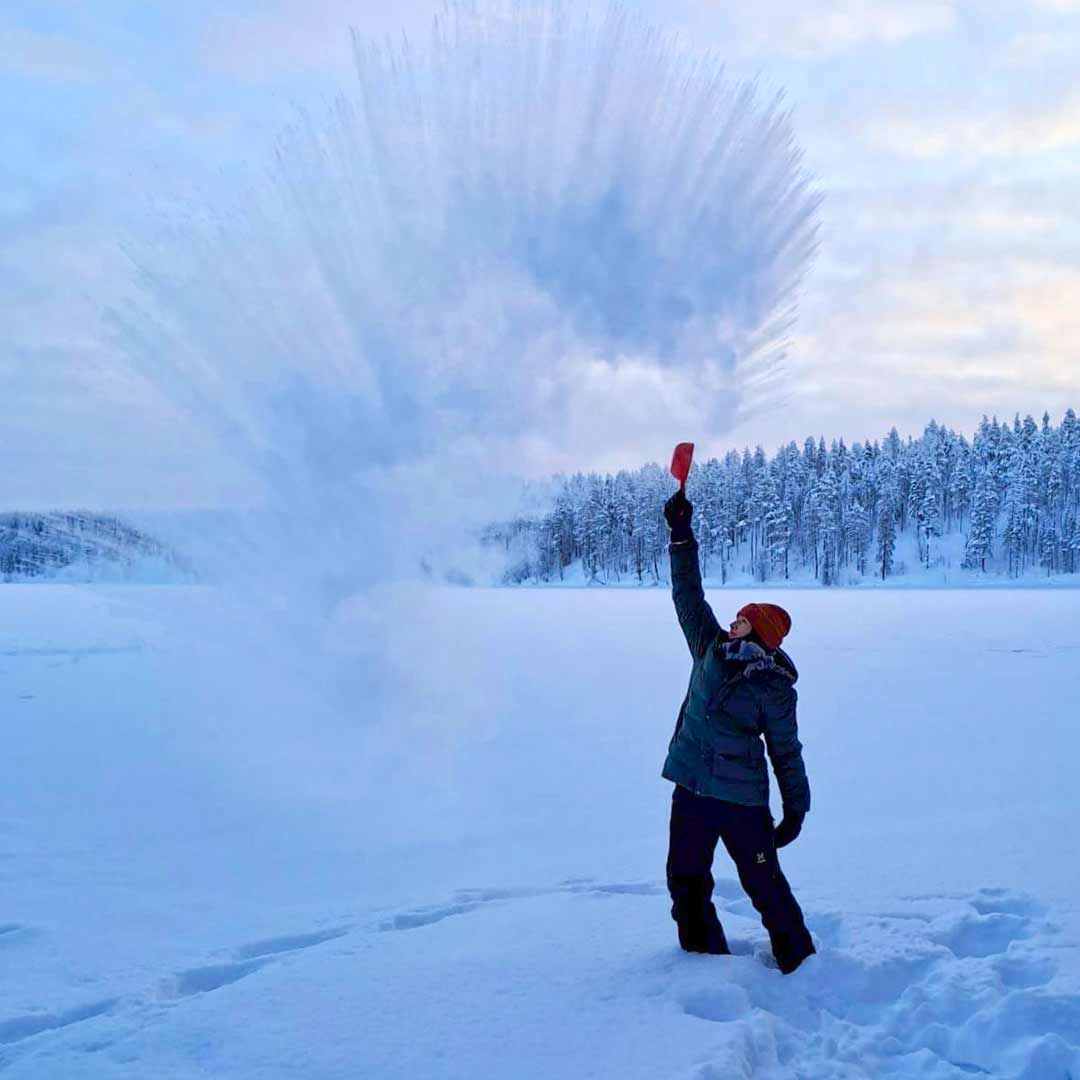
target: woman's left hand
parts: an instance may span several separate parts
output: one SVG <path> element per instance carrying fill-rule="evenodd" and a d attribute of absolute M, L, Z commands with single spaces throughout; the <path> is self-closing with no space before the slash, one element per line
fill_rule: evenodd
<path fill-rule="evenodd" d="M 774 832 L 775 846 L 779 849 L 793 842 L 800 834 L 805 817 L 802 813 L 785 811 L 784 816 Z"/>

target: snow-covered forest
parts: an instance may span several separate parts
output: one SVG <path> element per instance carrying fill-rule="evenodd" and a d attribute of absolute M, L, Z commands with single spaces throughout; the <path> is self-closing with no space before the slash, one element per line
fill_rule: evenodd
<path fill-rule="evenodd" d="M 101 577 L 124 577 L 144 575 L 153 564 L 168 569 L 170 578 L 181 571 L 175 556 L 153 538 L 113 516 L 77 512 L 23 513 L 0 513 L 0 582 L 24 581 L 39 578 L 68 578 L 76 580 L 91 580 Z"/>
<path fill-rule="evenodd" d="M 1007 423 L 984 417 L 972 439 L 931 421 L 920 438 L 902 439 L 894 428 L 884 440 L 864 444 L 808 438 L 801 448 L 793 441 L 768 458 L 761 446 L 694 463 L 688 485 L 705 576 L 715 582 L 790 581 L 834 585 L 873 579 L 907 579 L 947 572 L 949 582 L 980 576 L 1007 579 L 1080 575 L 1080 424 L 1071 408 L 1056 427 L 1047 414 L 1038 423 L 1030 416 Z M 534 508 L 485 530 L 484 541 L 507 552 L 504 583 L 584 582 L 657 584 L 666 580 L 668 531 L 661 510 L 674 485 L 665 467 L 649 463 L 636 471 L 556 477 Z M 91 581 L 102 577 L 179 579 L 187 577 L 179 556 L 153 537 L 110 515 L 64 513 L 0 515 L 0 582 L 48 578 Z"/>
<path fill-rule="evenodd" d="M 715 580 L 813 580 L 826 585 L 933 572 L 935 568 L 1011 577 L 1074 574 L 1080 571 L 1080 424 L 1071 408 L 1059 425 L 1017 416 L 1011 424 L 984 417 L 972 439 L 931 421 L 920 438 L 903 440 L 894 428 L 884 440 L 846 446 L 843 440 L 807 439 L 801 448 L 793 441 L 769 458 L 761 447 L 695 463 L 687 485 L 705 574 Z M 542 515 L 524 515 L 488 530 L 487 541 L 504 545 L 510 557 L 508 583 L 548 582 L 577 578 L 590 582 L 655 584 L 665 578 L 668 534 L 661 510 L 674 485 L 666 469 L 651 463 L 635 471 L 557 477 L 553 505 Z"/>

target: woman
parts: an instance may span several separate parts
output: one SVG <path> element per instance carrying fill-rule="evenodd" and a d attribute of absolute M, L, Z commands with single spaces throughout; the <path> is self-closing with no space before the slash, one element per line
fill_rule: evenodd
<path fill-rule="evenodd" d="M 796 724 L 796 667 L 779 646 L 792 625 L 786 611 L 772 604 L 749 604 L 740 611 L 729 632 L 722 629 L 704 596 L 698 561 L 698 548 L 691 526 L 693 507 L 680 489 L 665 505 L 664 513 L 671 530 L 670 554 L 674 605 L 693 658 L 689 689 L 681 707 L 662 775 L 674 782 L 667 877 L 680 944 L 686 951 L 722 954 L 730 952 L 712 900 L 712 858 L 720 840 L 735 863 L 740 881 L 767 929 L 779 970 L 789 975 L 815 950 L 800 909 L 778 864 L 777 850 L 798 837 L 811 800 Z M 784 816 L 775 831 L 770 811 L 766 747 L 779 785 Z"/>

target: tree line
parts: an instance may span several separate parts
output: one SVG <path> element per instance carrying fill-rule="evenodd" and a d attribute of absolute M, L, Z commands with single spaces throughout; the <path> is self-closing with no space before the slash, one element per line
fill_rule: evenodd
<path fill-rule="evenodd" d="M 19 513 L 0 513 L 0 582 L 12 582 L 55 577 L 75 567 L 85 570 L 95 566 L 111 565 L 122 569 L 135 567 L 141 560 L 153 558 L 172 564 L 174 556 L 157 541 L 113 516 L 93 513 L 69 512 Z"/>
<path fill-rule="evenodd" d="M 722 581 L 748 575 L 759 582 L 810 577 L 825 586 L 910 571 L 914 560 L 927 569 L 957 564 L 967 571 L 1019 577 L 1027 573 L 1070 574 L 1080 572 L 1080 424 L 1070 408 L 1059 425 L 1017 415 L 1011 424 L 984 416 L 971 440 L 931 420 L 920 437 L 902 439 L 894 427 L 883 440 L 863 443 L 807 438 L 801 449 L 793 440 L 769 458 L 760 446 L 694 464 L 687 485 L 704 574 Z M 666 577 L 668 532 L 661 510 L 675 483 L 665 468 L 651 463 L 635 471 L 555 477 L 554 497 L 545 513 L 521 515 L 486 530 L 485 542 L 502 545 L 508 556 L 507 583 L 562 581 L 577 563 L 585 581 L 658 583 Z"/>

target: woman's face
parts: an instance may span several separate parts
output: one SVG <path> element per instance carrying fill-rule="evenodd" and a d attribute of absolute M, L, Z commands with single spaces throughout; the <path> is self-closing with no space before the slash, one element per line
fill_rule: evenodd
<path fill-rule="evenodd" d="M 745 616 L 740 615 L 731 623 L 729 633 L 731 638 L 736 639 L 744 638 L 752 632 L 752 625 Z"/>

